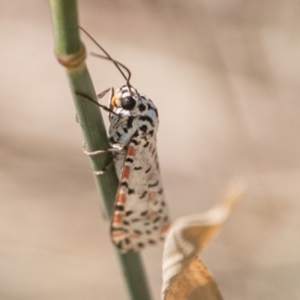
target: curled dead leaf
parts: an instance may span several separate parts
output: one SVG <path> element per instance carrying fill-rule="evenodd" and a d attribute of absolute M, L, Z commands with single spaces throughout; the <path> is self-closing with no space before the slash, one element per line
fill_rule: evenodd
<path fill-rule="evenodd" d="M 219 202 L 216 206 L 207 212 L 200 214 L 192 215 L 180 218 L 174 222 L 166 239 L 163 258 L 163 300 L 221 300 L 222 298 L 215 281 L 207 268 L 196 256 L 198 255 L 222 227 L 243 195 L 246 185 L 244 180 L 238 179 L 233 182 L 228 189 L 223 200 Z"/>

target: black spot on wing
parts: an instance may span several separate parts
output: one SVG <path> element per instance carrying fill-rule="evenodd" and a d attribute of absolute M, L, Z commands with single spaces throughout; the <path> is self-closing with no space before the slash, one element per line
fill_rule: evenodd
<path fill-rule="evenodd" d="M 111 226 L 111 231 L 122 231 L 122 232 L 125 230 L 118 227 Z"/>
<path fill-rule="evenodd" d="M 148 128 L 147 125 L 143 125 L 138 128 L 143 132 L 146 132 Z"/>
<path fill-rule="evenodd" d="M 132 128 L 133 120 L 134 120 L 133 117 L 129 117 L 127 121 L 126 126 L 128 128 Z"/>
<path fill-rule="evenodd" d="M 156 223 L 162 218 L 159 216 L 158 216 L 151 222 Z"/>
<path fill-rule="evenodd" d="M 138 145 L 141 143 L 135 138 L 139 137 L 139 133 L 137 129 L 134 134 L 133 134 L 130 142 L 131 142 L 136 145 Z"/>
<path fill-rule="evenodd" d="M 147 193 L 148 192 L 144 191 L 139 198 L 139 199 L 143 199 L 147 194 Z"/>
<path fill-rule="evenodd" d="M 123 186 L 127 188 L 128 188 L 128 183 L 126 182 L 121 182 L 121 186 Z"/>
<path fill-rule="evenodd" d="M 130 189 L 129 187 L 128 192 L 129 196 L 130 194 L 134 194 L 135 192 L 135 190 L 134 189 Z"/>
<path fill-rule="evenodd" d="M 122 205 L 118 204 L 115 206 L 115 210 L 122 211 L 124 211 L 124 207 L 122 203 Z"/>
<path fill-rule="evenodd" d="M 138 140 L 132 139 L 131 138 L 131 142 L 136 145 L 139 145 L 141 143 L 137 141 Z"/>
<path fill-rule="evenodd" d="M 154 187 L 159 185 L 159 181 L 154 182 L 156 183 L 150 184 L 148 186 L 149 188 Z"/>
<path fill-rule="evenodd" d="M 125 216 L 130 216 L 133 212 L 134 211 L 126 211 Z"/>
<path fill-rule="evenodd" d="M 146 106 L 144 104 L 140 104 L 138 107 L 139 111 L 142 112 L 146 110 Z"/>
<path fill-rule="evenodd" d="M 139 218 L 135 218 L 130 221 L 134 222 L 139 222 L 141 220 Z"/>
<path fill-rule="evenodd" d="M 136 245 L 140 248 L 144 248 L 145 245 L 143 243 L 139 243 Z"/>
<path fill-rule="evenodd" d="M 143 121 L 145 121 L 151 124 L 152 128 L 154 125 L 152 118 L 148 116 L 140 116 L 139 119 Z"/>
<path fill-rule="evenodd" d="M 145 171 L 146 174 L 150 172 L 151 168 L 151 166 L 146 170 Z"/>
<path fill-rule="evenodd" d="M 134 170 L 141 170 L 143 168 L 139 166 L 140 167 L 134 167 Z"/>
<path fill-rule="evenodd" d="M 134 160 L 132 158 L 128 157 L 127 157 L 125 161 L 131 163 L 133 163 Z"/>

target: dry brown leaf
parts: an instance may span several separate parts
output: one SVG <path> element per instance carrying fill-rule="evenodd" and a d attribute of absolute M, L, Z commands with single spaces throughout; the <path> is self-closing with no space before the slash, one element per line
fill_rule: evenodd
<path fill-rule="evenodd" d="M 237 203 L 243 195 L 245 188 L 245 184 L 244 180 L 240 179 L 235 181 L 228 189 L 223 200 L 212 209 L 205 213 L 184 217 L 179 219 L 174 222 L 167 237 L 164 250 L 163 261 L 163 300 L 222 300 L 221 295 L 213 278 L 206 266 L 199 260 L 196 257 L 217 233 L 221 228 L 230 215 Z"/>
<path fill-rule="evenodd" d="M 180 272 L 180 276 L 176 276 L 172 282 L 170 287 L 168 288 L 164 299 L 169 300 L 184 300 L 182 299 L 191 300 L 222 300 L 222 297 L 216 284 L 210 272 L 206 266 L 198 258 L 194 257 L 190 262 L 190 264 Z"/>

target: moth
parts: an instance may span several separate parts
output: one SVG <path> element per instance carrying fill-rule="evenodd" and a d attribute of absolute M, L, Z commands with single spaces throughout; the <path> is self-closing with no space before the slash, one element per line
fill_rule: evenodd
<path fill-rule="evenodd" d="M 109 60 L 114 63 L 126 81 L 125 85 L 115 91 L 111 87 L 97 96 L 101 98 L 110 91 L 109 106 L 98 105 L 109 112 L 109 136 L 110 150 L 114 155 L 119 176 L 119 184 L 111 220 L 110 233 L 113 244 L 122 252 L 138 251 L 149 245 L 154 245 L 164 239 L 170 225 L 170 221 L 162 184 L 156 145 L 156 139 L 159 121 L 157 109 L 152 101 L 146 96 L 138 92 L 130 83 L 131 74 L 128 68 L 111 57 L 85 30 L 81 28 L 106 55 L 94 54 L 92 55 Z M 96 175 L 102 175 L 102 171 L 96 172 Z M 87 153 L 94 156 L 94 153 Z M 99 153 L 104 151 L 95 151 Z"/>

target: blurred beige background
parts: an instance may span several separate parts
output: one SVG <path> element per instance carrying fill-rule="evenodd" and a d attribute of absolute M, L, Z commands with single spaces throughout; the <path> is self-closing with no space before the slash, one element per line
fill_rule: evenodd
<path fill-rule="evenodd" d="M 251 299 L 294 300 L 300 299 L 300 217 L 300 139 L 299 135 L 300 121 L 300 77 L 299 2 L 294 0 L 252 1 L 222 0 L 202 1 L 108 1 L 79 1 L 80 23 L 116 58 L 129 66 L 133 74 L 132 82 L 139 90 L 154 100 L 160 112 L 159 153 L 165 189 L 173 219 L 188 214 L 205 211 L 218 200 L 229 181 L 236 175 L 242 175 L 247 179 L 249 186 L 247 195 L 221 233 L 206 250 L 202 258 L 214 274 L 225 300 Z M 108 235 L 108 225 L 102 218 L 99 202 L 86 158 L 82 153 L 82 139 L 65 74 L 54 58 L 48 1 L 11 1 L 0 1 L 1 68 L 0 135 L 0 300 L 39 299 L 126 299 L 121 276 Z M 117 87 L 123 84 L 122 78 L 112 64 L 90 57 L 88 63 L 97 91 L 113 86 Z M 155 300 L 160 298 L 162 246 L 144 251 L 143 255 Z M 84 36 L 88 50 L 97 50 Z"/>

